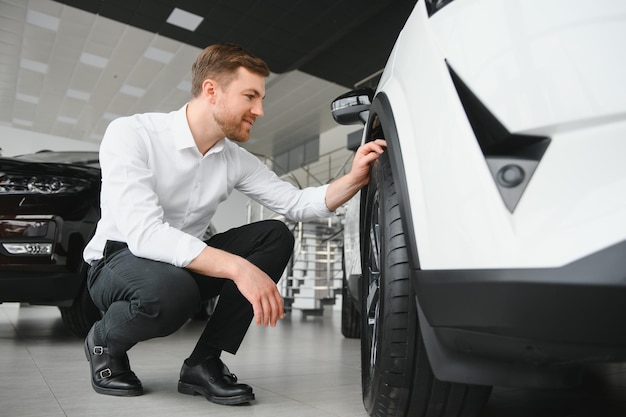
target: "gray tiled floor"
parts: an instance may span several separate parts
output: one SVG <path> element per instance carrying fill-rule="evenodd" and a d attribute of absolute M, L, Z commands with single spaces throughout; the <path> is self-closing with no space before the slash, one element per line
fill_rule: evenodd
<path fill-rule="evenodd" d="M 257 399 L 253 404 L 233 407 L 215 405 L 198 396 L 192 397 L 177 393 L 176 385 L 181 362 L 189 353 L 201 328 L 201 323 L 191 322 L 172 336 L 139 344 L 129 352 L 133 369 L 142 380 L 147 393 L 142 397 L 122 398 L 98 395 L 91 389 L 81 341 L 69 335 L 63 326 L 57 309 L 52 307 L 20 307 L 16 304 L 0 304 L 0 416 L 74 416 L 78 417 L 101 416 L 209 416 L 302 417 L 366 417 L 360 395 L 359 340 L 345 340 L 340 333 L 340 313 L 335 310 L 327 310 L 323 316 L 304 319 L 295 311 L 275 328 L 265 329 L 253 326 L 237 356 L 225 355 L 225 361 L 243 382 L 253 385 Z M 590 373 L 591 378 L 582 388 L 565 391 L 542 391 L 496 388 L 484 412 L 483 417 L 609 417 L 626 416 L 626 365 L 596 367 Z"/>

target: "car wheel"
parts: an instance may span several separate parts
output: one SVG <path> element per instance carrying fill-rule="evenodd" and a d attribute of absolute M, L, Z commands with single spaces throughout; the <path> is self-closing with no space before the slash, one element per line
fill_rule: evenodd
<path fill-rule="evenodd" d="M 434 376 L 421 339 L 416 302 L 411 289 L 409 261 L 399 203 L 388 154 L 386 153 L 373 165 L 370 183 L 367 188 L 362 253 L 363 274 L 361 299 L 362 327 L 361 335 L 362 383 L 364 405 L 369 414 L 376 417 L 401 416 L 472 416 L 482 408 L 490 393 L 491 387 L 442 382 Z"/>
<path fill-rule="evenodd" d="M 102 317 L 102 313 L 94 304 L 88 292 L 86 285 L 84 285 L 79 294 L 75 299 L 72 305 L 68 307 L 59 307 L 64 324 L 72 333 L 79 337 L 84 338 L 94 323 Z"/>

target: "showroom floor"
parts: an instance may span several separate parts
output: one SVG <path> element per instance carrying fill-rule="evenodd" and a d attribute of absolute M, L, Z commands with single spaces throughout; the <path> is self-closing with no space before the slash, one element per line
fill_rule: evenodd
<path fill-rule="evenodd" d="M 174 335 L 142 343 L 134 347 L 129 353 L 133 369 L 142 380 L 146 393 L 142 397 L 120 398 L 96 394 L 91 388 L 81 340 L 69 335 L 63 326 L 57 309 L 52 307 L 34 307 L 5 304 L 0 306 L 0 416 L 88 417 L 93 416 L 177 416 L 336 417 L 366 417 L 360 396 L 359 340 L 345 340 L 340 333 L 340 311 L 328 308 L 322 317 L 302 317 L 299 312 L 292 313 L 275 328 L 264 329 L 253 326 L 237 356 L 225 354 L 225 361 L 243 382 L 253 385 L 257 399 L 252 405 L 221 406 L 210 403 L 200 396 L 192 397 L 177 393 L 177 379 L 181 363 L 193 346 L 202 324 L 191 321 Z M 584 387 L 566 391 L 538 391 L 496 387 L 482 417 L 609 417 L 626 416 L 626 365 L 595 367 Z"/>

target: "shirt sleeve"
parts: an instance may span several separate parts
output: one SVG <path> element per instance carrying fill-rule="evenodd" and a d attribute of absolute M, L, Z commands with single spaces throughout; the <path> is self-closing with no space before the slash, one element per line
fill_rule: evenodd
<path fill-rule="evenodd" d="M 335 214 L 327 208 L 325 200 L 328 185 L 300 189 L 288 182 L 281 179 L 255 156 L 244 149 L 239 147 L 239 156 L 238 161 L 240 165 L 239 169 L 242 175 L 236 187 L 240 191 L 260 204 L 294 221 L 310 221 L 315 219 L 329 217 Z"/>
<path fill-rule="evenodd" d="M 110 124 L 103 139 L 100 151 L 100 161 L 102 172 L 102 199 L 103 215 L 112 216 L 114 225 L 132 253 L 136 256 L 168 263 L 181 267 L 188 265 L 207 246 L 201 240 L 170 226 L 164 219 L 164 213 L 155 190 L 156 175 L 150 167 L 151 150 L 147 133 L 139 126 L 133 126 L 127 119 L 117 119 Z"/>

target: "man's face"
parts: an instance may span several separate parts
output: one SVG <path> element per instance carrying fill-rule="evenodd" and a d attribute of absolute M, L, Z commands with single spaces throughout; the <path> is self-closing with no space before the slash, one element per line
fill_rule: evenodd
<path fill-rule="evenodd" d="M 245 142 L 249 140 L 251 129 L 257 117 L 263 117 L 262 99 L 265 97 L 265 78 L 261 75 L 253 73 L 242 67 L 237 70 L 236 76 L 225 88 L 220 86 L 220 93 L 217 99 L 217 105 L 213 115 L 215 121 L 222 130 L 225 136 L 230 139 L 239 142 Z"/>

